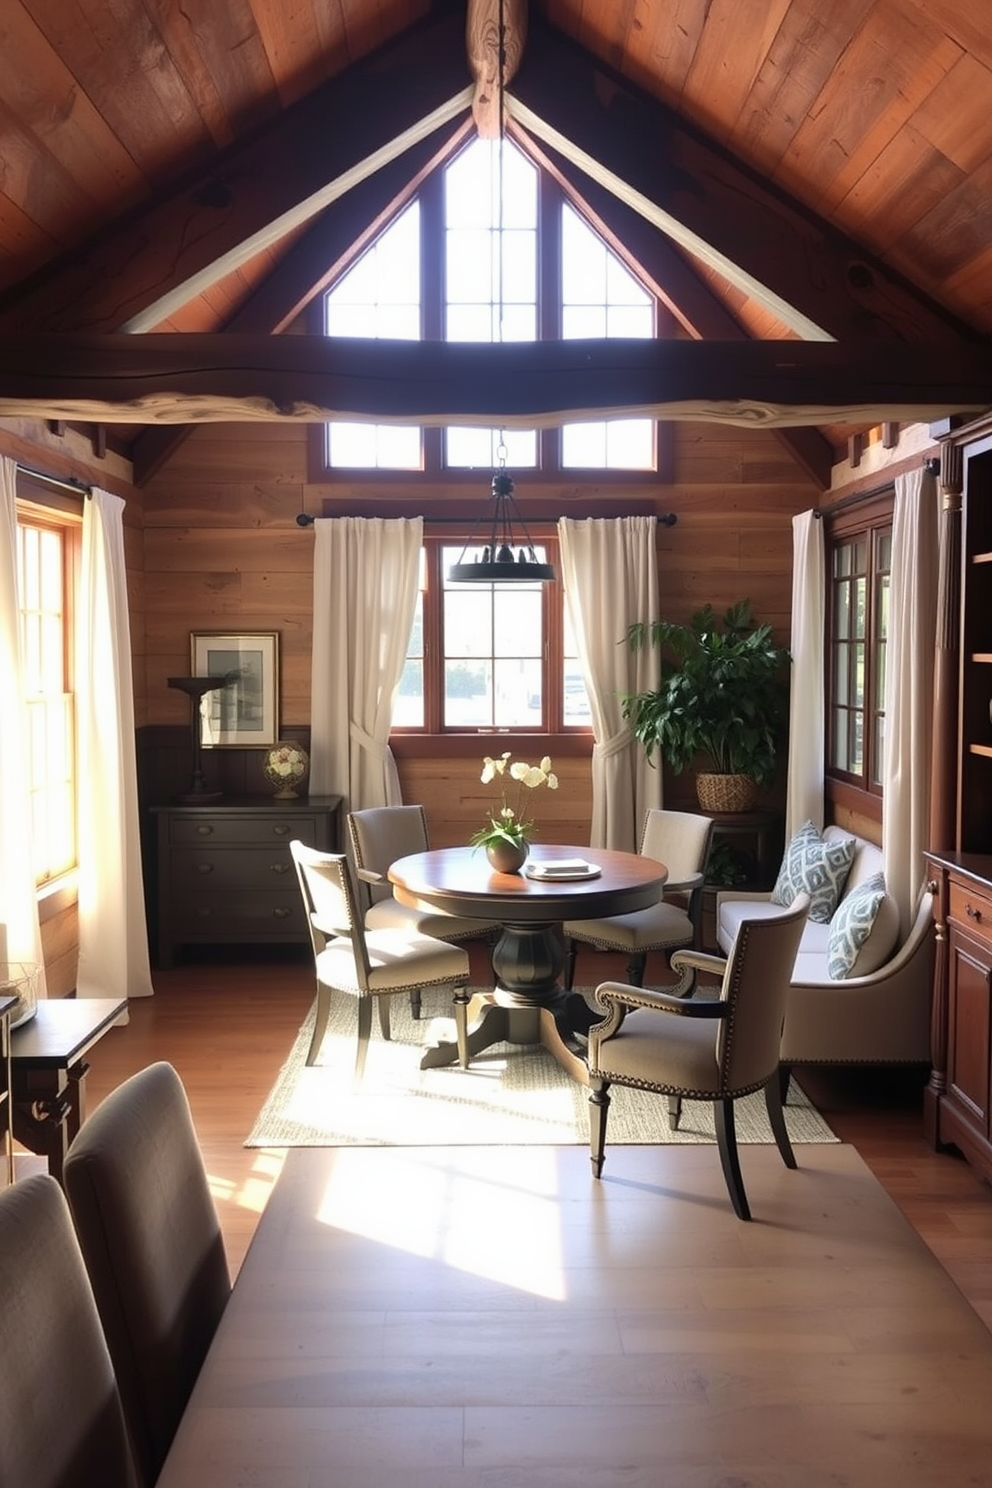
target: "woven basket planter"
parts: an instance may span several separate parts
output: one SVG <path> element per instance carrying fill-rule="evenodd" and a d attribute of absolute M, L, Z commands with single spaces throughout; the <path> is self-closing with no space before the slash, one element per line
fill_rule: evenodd
<path fill-rule="evenodd" d="M 703 811 L 717 813 L 738 813 L 752 810 L 758 797 L 758 786 L 750 776 L 739 774 L 729 775 L 703 772 L 696 775 L 696 785 L 698 801 Z"/>

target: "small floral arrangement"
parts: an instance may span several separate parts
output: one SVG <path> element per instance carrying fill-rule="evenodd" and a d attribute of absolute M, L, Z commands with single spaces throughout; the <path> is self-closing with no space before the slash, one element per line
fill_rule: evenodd
<path fill-rule="evenodd" d="M 523 811 L 525 792 L 545 784 L 551 791 L 558 788 L 558 778 L 553 772 L 550 757 L 544 756 L 536 767 L 522 761 L 511 762 L 511 751 L 505 751 L 500 758 L 484 757 L 481 781 L 486 785 L 499 776 L 502 784 L 500 802 L 497 808 L 490 811 L 486 825 L 474 833 L 471 839 L 472 846 L 489 846 L 496 843 L 506 843 L 516 846 L 523 844 L 535 829 L 534 822 L 525 818 Z M 507 776 L 518 784 L 514 804 L 509 802 L 506 782 Z"/>
<path fill-rule="evenodd" d="M 280 742 L 268 751 L 263 761 L 263 772 L 269 781 L 280 788 L 276 793 L 279 798 L 291 798 L 296 796 L 295 786 L 306 776 L 309 766 L 309 758 L 306 751 L 300 745 L 290 742 Z"/>

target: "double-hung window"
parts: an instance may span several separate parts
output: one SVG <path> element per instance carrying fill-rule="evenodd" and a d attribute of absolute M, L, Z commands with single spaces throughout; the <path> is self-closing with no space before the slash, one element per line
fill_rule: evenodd
<path fill-rule="evenodd" d="M 892 499 L 883 498 L 827 518 L 827 710 L 826 768 L 828 792 L 836 798 L 846 789 L 881 798 L 885 727 L 886 658 L 888 640 L 892 534 Z"/>
<path fill-rule="evenodd" d="M 79 534 L 78 522 L 27 504 L 18 504 L 17 553 L 22 684 L 27 714 L 28 761 L 25 786 L 29 803 L 34 874 L 38 886 L 44 886 L 76 865 L 76 778 L 75 705 L 72 676 L 72 611 L 73 581 Z"/>
<path fill-rule="evenodd" d="M 431 733 L 470 733 L 496 731 L 557 733 L 590 727 L 589 704 L 559 583 L 528 582 L 468 585 L 450 582 L 447 571 L 461 557 L 464 544 L 449 536 L 427 534 L 424 541 L 417 609 L 393 717 L 393 729 Z M 535 537 L 534 546 L 538 560 L 558 564 L 557 543 L 553 536 Z"/>

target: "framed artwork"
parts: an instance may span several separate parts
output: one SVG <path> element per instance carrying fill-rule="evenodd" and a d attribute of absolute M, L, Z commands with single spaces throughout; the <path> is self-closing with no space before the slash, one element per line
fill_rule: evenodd
<path fill-rule="evenodd" d="M 201 700 L 201 745 L 205 748 L 246 748 L 270 746 L 278 741 L 278 655 L 279 637 L 277 632 L 232 633 L 212 632 L 191 632 L 192 675 L 224 678 L 224 685 L 206 693 Z"/>

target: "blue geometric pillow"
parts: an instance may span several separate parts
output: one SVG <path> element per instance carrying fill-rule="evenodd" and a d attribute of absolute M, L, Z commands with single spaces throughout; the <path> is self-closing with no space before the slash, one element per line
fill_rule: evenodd
<path fill-rule="evenodd" d="M 829 977 L 834 980 L 846 978 L 853 969 L 860 950 L 870 935 L 886 892 L 884 874 L 879 872 L 854 888 L 840 903 L 830 923 L 827 951 Z"/>
<path fill-rule="evenodd" d="M 808 893 L 811 901 L 808 917 L 812 921 L 825 924 L 831 922 L 846 881 L 856 848 L 855 838 L 849 838 L 838 841 L 825 841 L 812 822 L 808 820 L 795 834 L 787 847 L 771 898 L 772 903 L 788 908 L 799 893 Z"/>

